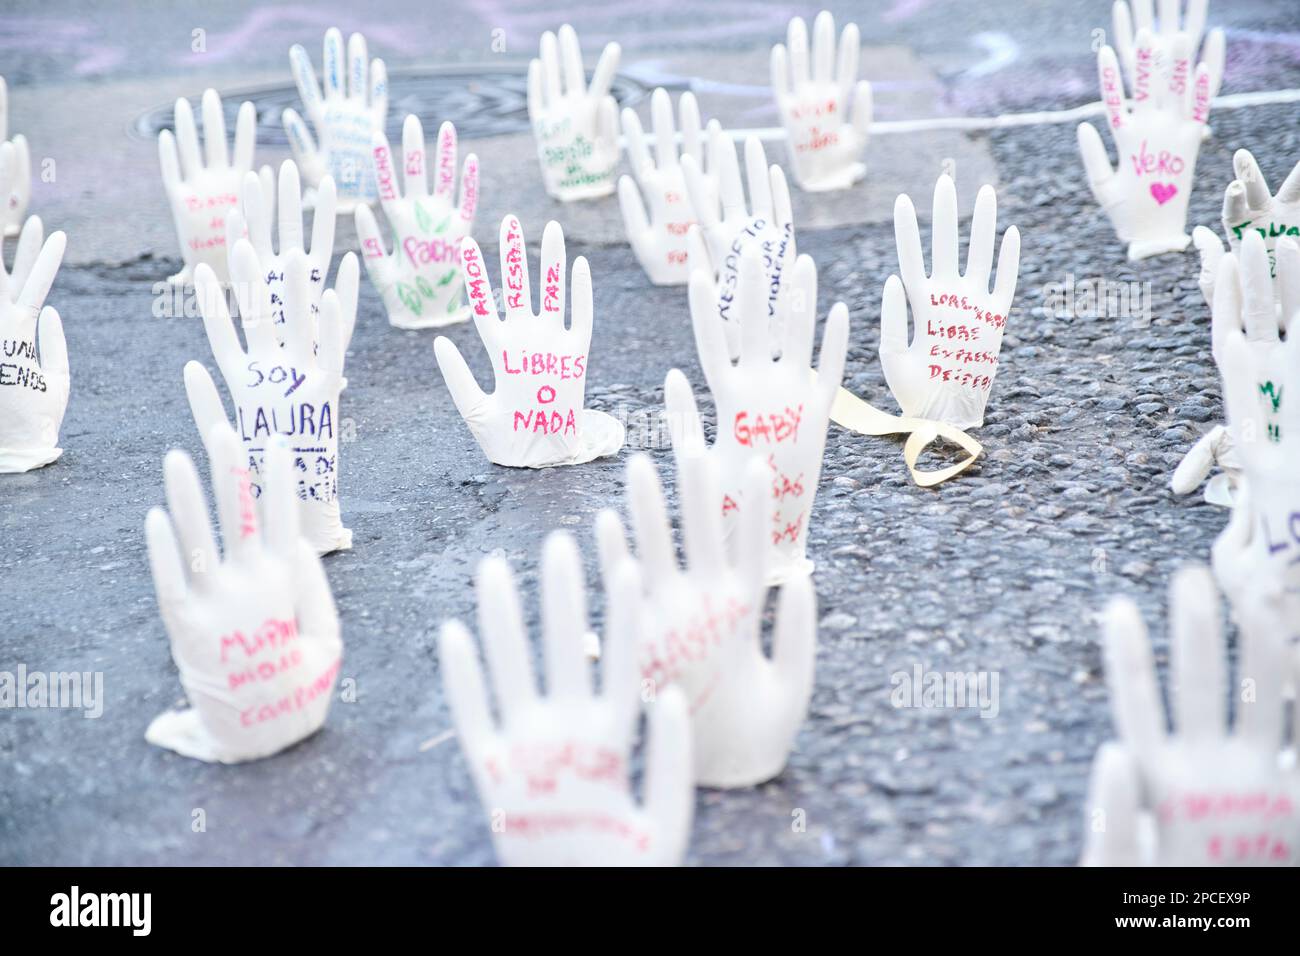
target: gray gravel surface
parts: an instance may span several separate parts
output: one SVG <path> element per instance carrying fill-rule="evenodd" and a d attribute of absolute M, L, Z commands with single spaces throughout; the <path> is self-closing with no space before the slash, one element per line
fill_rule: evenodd
<path fill-rule="evenodd" d="M 1131 265 L 1082 183 L 1073 127 L 1065 123 L 971 137 L 998 163 L 1000 228 L 1014 221 L 1024 237 L 1019 287 L 984 428 L 985 457 L 962 477 L 929 491 L 910 483 L 897 439 L 859 437 L 832 425 L 810 536 L 821 623 L 813 705 L 784 775 L 756 789 L 699 792 L 689 862 L 705 864 L 1074 864 L 1081 848 L 1085 781 L 1094 748 L 1111 733 L 1094 616 L 1112 594 L 1131 594 L 1143 608 L 1164 665 L 1167 578 L 1182 562 L 1205 559 L 1226 513 L 1168 490 L 1168 475 L 1192 442 L 1222 416 L 1218 380 L 1209 352 L 1209 314 L 1197 288 L 1195 251 Z M 162 503 L 161 462 L 167 448 L 183 447 L 203 461 L 179 373 L 188 358 L 211 359 L 199 320 L 151 318 L 152 285 L 180 265 L 147 254 L 121 264 L 65 266 L 51 300 L 64 312 L 75 383 L 56 465 L 0 481 L 0 668 L 103 671 L 107 704 L 98 721 L 65 711 L 10 711 L 0 716 L 0 864 L 481 864 L 494 857 L 441 691 L 435 636 L 443 618 L 473 618 L 472 568 L 498 549 L 514 564 L 534 626 L 540 542 L 552 528 L 569 528 L 585 546 L 595 601 L 593 515 L 620 500 L 625 458 L 533 473 L 489 466 L 456 413 L 432 358 L 432 335 L 390 329 L 366 280 L 341 411 L 355 437 L 342 447 L 342 503 L 355 548 L 325 559 L 347 645 L 342 676 L 356 680 L 357 701 L 335 703 L 324 731 L 277 757 L 237 768 L 202 765 L 145 744 L 144 727 L 182 695 L 152 593 L 141 529 L 147 508 Z M 590 257 L 597 305 L 588 404 L 624 417 L 671 487 L 672 458 L 657 419 L 665 371 L 680 366 L 702 391 L 683 290 L 649 287 L 625 244 L 588 244 L 570 237 L 569 255 Z M 881 288 L 896 265 L 891 226 L 875 224 L 800 232 L 800 245 L 820 266 L 820 313 L 842 298 L 853 316 L 848 387 L 893 411 L 876 355 Z M 1201 154 L 1189 223 L 1215 224 L 1236 147 L 1252 148 L 1269 180 L 1279 183 L 1300 153 L 1293 105 L 1220 112 Z M 892 707 L 890 676 L 918 664 L 929 670 L 997 673 L 998 714 Z M 1152 317 L 1069 318 L 1043 315 L 1044 287 L 1067 278 L 1150 283 Z M 471 326 L 450 333 L 479 373 L 488 367 Z M 479 242 L 495 262 L 494 224 L 480 223 Z M 194 810 L 205 812 L 206 832 L 192 832 Z M 1293 65 L 1271 85 L 1296 85 Z M 930 197 L 913 196 L 925 216 Z"/>

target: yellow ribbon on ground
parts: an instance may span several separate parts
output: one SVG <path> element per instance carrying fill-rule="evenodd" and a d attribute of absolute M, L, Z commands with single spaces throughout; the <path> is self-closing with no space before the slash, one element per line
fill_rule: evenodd
<path fill-rule="evenodd" d="M 973 464 L 983 450 L 981 443 L 956 427 L 940 422 L 889 414 L 878 409 L 840 386 L 831 408 L 830 419 L 848 429 L 862 434 L 874 436 L 909 433 L 904 448 L 904 459 L 915 483 L 922 487 L 933 487 L 959 474 Z M 920 471 L 914 466 L 924 448 L 941 437 L 963 448 L 970 456 L 952 465 L 934 471 Z"/>

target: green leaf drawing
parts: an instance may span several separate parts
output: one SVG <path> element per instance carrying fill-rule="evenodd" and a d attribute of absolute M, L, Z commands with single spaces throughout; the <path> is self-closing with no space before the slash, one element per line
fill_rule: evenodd
<path fill-rule="evenodd" d="M 431 219 L 425 210 L 422 204 L 417 203 L 415 206 L 415 215 L 418 228 L 425 233 L 429 233 L 432 225 Z"/>
<path fill-rule="evenodd" d="M 406 307 L 415 315 L 421 315 L 423 310 L 423 301 L 419 293 L 408 285 L 404 283 L 399 282 L 397 286 L 397 293 L 399 298 Z"/>

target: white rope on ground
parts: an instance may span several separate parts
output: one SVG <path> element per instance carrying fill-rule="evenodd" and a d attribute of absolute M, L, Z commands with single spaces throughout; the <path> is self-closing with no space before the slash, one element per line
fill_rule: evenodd
<path fill-rule="evenodd" d="M 870 135 L 892 135 L 938 130 L 980 131 L 1032 125 L 1044 125 L 1079 121 L 1103 114 L 1101 101 L 1065 110 L 1013 113 L 989 117 L 938 117 L 916 120 L 874 122 L 870 128 Z M 1254 106 L 1300 102 L 1300 89 L 1247 92 L 1216 97 L 1211 103 L 1211 117 L 1215 110 L 1235 109 Z M 726 130 L 733 139 L 740 141 L 751 135 L 765 141 L 785 139 L 785 130 L 779 127 Z"/>

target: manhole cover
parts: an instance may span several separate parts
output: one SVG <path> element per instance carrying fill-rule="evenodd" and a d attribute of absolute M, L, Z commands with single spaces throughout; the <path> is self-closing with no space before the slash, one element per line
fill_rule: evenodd
<path fill-rule="evenodd" d="M 399 140 L 401 124 L 408 113 L 419 117 L 428 137 L 432 137 L 441 123 L 450 119 L 462 139 L 526 132 L 529 128 L 526 101 L 526 72 L 518 70 L 451 70 L 390 71 L 389 135 Z M 227 129 L 232 131 L 239 107 L 246 100 L 254 103 L 257 115 L 257 144 L 288 148 L 288 141 L 280 121 L 283 110 L 289 106 L 303 112 L 296 87 L 292 84 L 222 92 Z M 135 122 L 134 132 L 147 139 L 155 139 L 159 131 L 173 127 L 173 104 L 169 103 L 146 112 Z M 649 94 L 648 88 L 629 78 L 617 76 L 610 90 L 621 107 L 638 103 Z M 197 95 L 190 99 L 197 106 Z"/>

